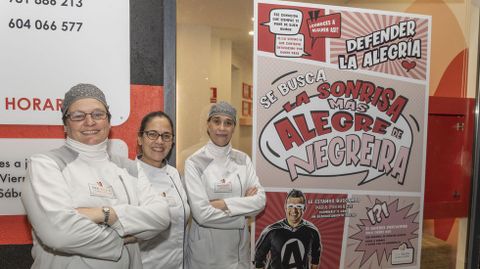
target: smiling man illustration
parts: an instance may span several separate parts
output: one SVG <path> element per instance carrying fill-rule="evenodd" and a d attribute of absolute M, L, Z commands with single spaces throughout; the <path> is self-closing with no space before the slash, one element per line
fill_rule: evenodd
<path fill-rule="evenodd" d="M 266 227 L 262 232 L 256 244 L 255 260 L 254 261 L 256 268 L 287 269 L 293 268 L 298 269 L 317 269 L 320 261 L 321 245 L 319 232 L 313 223 L 303 219 L 306 205 L 306 200 L 305 196 L 300 190 L 292 189 L 288 194 L 285 203 L 285 218 Z"/>

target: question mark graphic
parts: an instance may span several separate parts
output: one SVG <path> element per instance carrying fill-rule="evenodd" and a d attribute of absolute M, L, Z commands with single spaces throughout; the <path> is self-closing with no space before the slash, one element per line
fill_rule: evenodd
<path fill-rule="evenodd" d="M 367 216 L 371 224 L 374 225 L 377 223 L 376 220 L 375 216 L 374 215 L 373 208 L 368 208 L 367 206 Z"/>
<path fill-rule="evenodd" d="M 379 223 L 382 221 L 381 212 L 382 214 L 382 208 L 380 204 L 375 204 L 375 205 L 372 209 L 372 210 L 374 213 L 375 218 L 378 224 Z"/>
<path fill-rule="evenodd" d="M 387 218 L 389 217 L 389 213 L 388 208 L 386 202 L 382 202 L 384 203 L 377 203 L 371 208 L 366 208 L 368 209 L 367 214 L 367 216 L 372 225 L 374 225 L 381 222 L 382 220 L 382 213 Z"/>
<path fill-rule="evenodd" d="M 381 208 L 383 213 L 386 218 L 388 218 L 390 214 L 389 215 L 388 207 L 386 203 L 387 202 L 383 202 L 381 205 Z"/>

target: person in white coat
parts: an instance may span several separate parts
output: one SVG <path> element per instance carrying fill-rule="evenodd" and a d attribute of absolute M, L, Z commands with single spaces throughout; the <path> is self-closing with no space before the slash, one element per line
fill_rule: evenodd
<path fill-rule="evenodd" d="M 46 153 L 33 155 L 30 159 L 25 184 L 23 185 L 22 200 L 32 227 L 33 246 L 32 255 L 34 260 L 32 268 L 48 269 L 80 269 L 91 268 L 114 269 L 141 268 L 140 250 L 137 241 L 151 239 L 169 226 L 170 218 L 167 201 L 155 193 L 147 179 L 137 176 L 138 170 L 135 161 L 108 154 L 107 148 L 111 117 L 104 93 L 92 84 L 78 84 L 70 89 L 65 95 L 62 106 L 63 119 L 66 136 L 65 145 Z"/>
<path fill-rule="evenodd" d="M 210 138 L 209 142 L 186 160 L 185 165 L 185 184 L 192 212 L 193 219 L 189 233 L 186 255 L 186 269 L 242 269 L 251 267 L 250 252 L 250 243 L 247 219 L 248 216 L 254 216 L 264 210 L 266 199 L 264 189 L 260 184 L 251 160 L 245 153 L 232 148 L 230 141 L 234 132 L 236 124 L 236 109 L 226 102 L 219 102 L 210 108 L 207 123 L 207 132 Z"/>
<path fill-rule="evenodd" d="M 171 219 L 171 224 L 169 228 L 152 239 L 140 242 L 143 269 L 180 269 L 184 268 L 185 229 L 187 225 L 190 212 L 186 194 L 177 169 L 167 163 L 168 158 L 172 149 L 174 141 L 173 121 L 163 112 L 159 111 L 149 113 L 142 119 L 137 138 L 139 153 L 140 153 L 136 161 L 152 185 L 157 195 L 164 197 L 168 200 Z"/>

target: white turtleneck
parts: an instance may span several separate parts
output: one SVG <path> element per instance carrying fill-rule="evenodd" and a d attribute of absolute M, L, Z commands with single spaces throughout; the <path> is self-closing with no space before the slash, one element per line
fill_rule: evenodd
<path fill-rule="evenodd" d="M 229 143 L 225 146 L 221 147 L 217 145 L 210 140 L 209 140 L 206 145 L 205 149 L 217 160 L 221 161 L 225 161 L 228 156 L 230 155 L 232 148 L 231 143 Z"/>
<path fill-rule="evenodd" d="M 65 144 L 67 147 L 79 153 L 85 157 L 90 159 L 93 160 L 99 160 L 108 158 L 107 148 L 108 144 L 108 139 L 106 139 L 100 143 L 95 145 L 90 145 L 84 144 L 69 137 L 66 138 Z"/>

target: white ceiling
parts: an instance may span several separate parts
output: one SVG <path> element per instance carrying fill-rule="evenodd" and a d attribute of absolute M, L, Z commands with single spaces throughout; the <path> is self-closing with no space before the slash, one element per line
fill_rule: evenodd
<path fill-rule="evenodd" d="M 235 51 L 240 54 L 250 58 L 253 52 L 253 37 L 247 33 L 253 29 L 253 23 L 251 19 L 253 16 L 253 0 L 177 0 L 177 24 L 188 24 L 207 25 L 212 27 L 212 31 L 214 35 L 224 39 L 232 40 L 232 46 Z"/>

